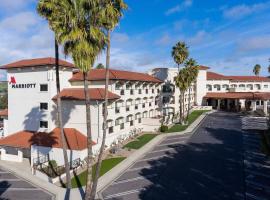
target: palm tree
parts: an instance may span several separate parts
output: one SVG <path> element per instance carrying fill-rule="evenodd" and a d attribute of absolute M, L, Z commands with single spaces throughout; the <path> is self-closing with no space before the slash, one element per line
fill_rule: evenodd
<path fill-rule="evenodd" d="M 269 63 L 268 69 L 268 73 L 270 73 L 270 65 Z M 270 64 L 270 57 L 268 60 Z"/>
<path fill-rule="evenodd" d="M 92 165 L 93 155 L 92 144 L 91 121 L 90 102 L 89 89 L 88 91 L 89 83 L 88 78 L 90 74 L 90 70 L 95 62 L 96 58 L 104 48 L 106 40 L 106 36 L 104 33 L 102 28 L 98 22 L 99 20 L 101 8 L 101 4 L 99 0 L 72 0 L 74 1 L 66 0 L 40 0 L 39 4 L 40 12 L 49 22 L 51 29 L 56 33 L 56 37 L 60 44 L 63 44 L 65 54 L 71 56 L 76 66 L 82 71 L 83 75 L 84 89 L 86 112 L 87 140 L 87 148 L 88 152 L 87 159 L 87 178 L 85 195 L 85 199 L 90 199 L 90 195 L 92 186 Z"/>
<path fill-rule="evenodd" d="M 192 85 L 196 80 L 199 72 L 196 61 L 193 59 L 191 58 L 185 62 L 185 67 L 187 68 L 189 76 L 188 77 L 188 85 L 189 93 L 188 106 L 188 110 L 186 118 L 186 121 L 188 121 L 189 114 L 190 112 L 191 96 L 191 87 Z"/>
<path fill-rule="evenodd" d="M 178 67 L 178 76 L 180 73 L 180 65 L 184 63 L 184 61 L 188 58 L 189 54 L 188 48 L 186 44 L 183 42 L 178 42 L 173 48 L 171 53 L 174 60 Z M 180 123 L 182 123 L 184 112 L 184 104 L 185 103 L 181 102 L 184 98 L 184 93 L 183 93 L 180 91 L 180 105 L 179 109 L 180 113 Z M 180 90 L 180 88 L 178 89 Z"/>
<path fill-rule="evenodd" d="M 178 67 L 178 73 L 180 70 L 180 65 L 184 63 L 185 60 L 189 57 L 189 53 L 187 45 L 186 46 L 185 42 L 179 42 L 173 47 L 172 52 L 171 54 L 174 60 Z"/>
<path fill-rule="evenodd" d="M 259 76 L 261 70 L 261 66 L 258 64 L 256 64 L 253 69 L 253 73 L 257 76 Z"/>
<path fill-rule="evenodd" d="M 180 123 L 183 123 L 184 119 L 183 119 L 184 117 L 181 112 L 182 112 L 182 108 L 184 108 L 184 102 L 185 104 L 184 98 L 185 100 L 184 95 L 185 93 L 188 88 L 189 83 L 187 82 L 189 82 L 188 75 L 189 75 L 188 73 L 188 69 L 186 68 L 182 68 L 179 72 L 175 79 L 176 85 L 179 88 L 180 92 Z"/>
<path fill-rule="evenodd" d="M 62 146 L 63 148 L 63 154 L 65 166 L 66 180 L 66 186 L 67 188 L 71 188 L 71 184 L 70 167 L 67 152 L 67 143 L 64 131 L 62 117 L 62 104 L 61 99 L 59 94 L 60 92 L 60 87 L 59 68 L 59 49 L 57 41 L 55 37 L 55 63 L 56 75 L 56 79 L 57 99 L 57 125 L 60 129 Z M 44 4 L 41 3 L 43 2 L 39 2 L 38 9 L 37 9 L 40 15 L 44 17 L 44 13 L 43 10 L 45 10 Z"/>
<path fill-rule="evenodd" d="M 110 58 L 111 36 L 111 31 L 116 27 L 120 20 L 123 15 L 123 10 L 127 9 L 127 5 L 125 4 L 123 0 L 104 0 L 103 3 L 103 10 L 102 14 L 103 18 L 101 16 L 101 22 L 102 26 L 106 29 L 107 33 L 107 43 L 106 58 L 105 89 L 105 100 L 104 104 L 103 123 L 103 133 L 102 142 L 99 153 L 96 170 L 95 176 L 93 181 L 93 185 L 90 197 L 94 199 L 96 192 L 101 166 L 102 161 L 105 147 L 106 136 L 107 132 L 107 127 L 108 105 L 108 92 L 109 78 Z"/>

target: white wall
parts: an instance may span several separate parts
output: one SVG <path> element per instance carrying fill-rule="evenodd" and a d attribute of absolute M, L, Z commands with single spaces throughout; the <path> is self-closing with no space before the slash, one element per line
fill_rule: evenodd
<path fill-rule="evenodd" d="M 53 122 L 55 119 L 55 109 L 56 111 L 55 103 L 51 100 L 56 94 L 55 71 L 50 67 L 33 67 L 35 68 L 14 69 L 8 70 L 8 80 L 10 80 L 10 77 L 15 77 L 17 84 L 36 84 L 34 88 L 12 88 L 11 84 L 8 85 L 8 92 L 9 96 L 8 100 L 9 108 L 8 112 L 9 116 L 9 121 L 8 134 L 12 134 L 19 131 L 23 130 L 36 131 L 51 131 L 55 126 Z M 66 87 L 69 85 L 68 79 L 71 77 L 72 73 L 70 69 L 67 71 L 60 71 L 61 79 L 61 88 Z M 48 121 L 48 129 L 43 129 L 39 128 L 39 124 L 40 120 L 44 120 Z M 41 111 L 39 107 L 41 102 L 48 102 L 48 111 Z M 40 84 L 48 84 L 48 92 L 40 92 Z"/>
<path fill-rule="evenodd" d="M 16 155 L 11 154 L 7 154 L 5 149 L 3 147 L 1 150 L 0 148 L 1 156 L 1 160 L 5 161 L 18 162 L 22 162 L 23 160 L 23 155 L 22 151 L 18 150 L 18 154 Z"/>
<path fill-rule="evenodd" d="M 203 98 L 206 94 L 207 92 L 206 88 L 207 80 L 206 82 L 207 75 L 207 71 L 205 70 L 199 70 L 199 71 L 196 83 L 196 103 L 199 107 L 200 106 L 203 104 Z"/>
<path fill-rule="evenodd" d="M 44 147 L 32 145 L 31 148 L 31 163 L 33 163 L 33 159 L 38 158 L 38 157 L 43 155 L 44 156 L 48 154 L 49 154 L 49 160 L 54 160 L 56 161 L 58 166 L 64 165 L 63 149 L 57 148 Z M 71 150 L 73 151 L 67 150 L 67 152 L 69 161 L 71 161 L 80 158 L 82 161 L 87 155 L 87 149 L 81 151 L 75 150 Z"/>

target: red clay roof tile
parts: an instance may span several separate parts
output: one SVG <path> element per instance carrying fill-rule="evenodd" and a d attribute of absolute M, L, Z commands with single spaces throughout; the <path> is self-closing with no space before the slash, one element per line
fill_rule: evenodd
<path fill-rule="evenodd" d="M 57 148 L 62 148 L 62 143 L 60 130 L 59 128 L 55 128 L 52 132 L 48 133 L 37 132 L 25 131 L 21 131 L 6 137 L 2 139 L 0 139 L 0 146 L 7 146 L 21 148 L 30 148 L 32 144 L 33 145 L 48 147 Z M 68 149 L 73 150 L 83 150 L 87 148 L 87 137 L 77 130 L 73 128 L 66 128 L 64 129 L 67 142 L 67 145 Z M 96 144 L 94 141 L 92 145 Z"/>
<path fill-rule="evenodd" d="M 66 88 L 68 89 L 64 89 L 60 92 L 60 96 L 62 100 L 85 100 L 84 89 L 82 88 Z M 89 91 L 90 99 L 93 100 L 104 100 L 105 98 L 105 89 L 103 88 L 90 88 Z M 118 99 L 121 97 L 111 92 L 108 92 L 108 99 L 111 100 Z M 53 96 L 53 100 L 56 100 L 57 96 L 55 96 L 54 98 Z"/>
<path fill-rule="evenodd" d="M 145 73 L 132 72 L 126 71 L 109 69 L 109 76 L 110 80 L 123 80 L 138 81 L 151 82 L 158 83 L 162 83 L 162 81 L 150 75 Z M 90 81 L 101 80 L 105 80 L 105 74 L 106 70 L 104 69 L 92 69 L 88 74 L 88 80 Z M 83 76 L 82 72 L 79 72 L 74 74 L 70 81 L 81 81 L 83 80 Z"/>
<path fill-rule="evenodd" d="M 208 93 L 203 97 L 206 98 L 223 99 L 241 99 L 258 100 L 270 100 L 270 92 L 219 92 L 210 92 L 212 93 Z"/>
<path fill-rule="evenodd" d="M 256 76 L 227 76 L 212 72 L 207 72 L 207 80 L 228 80 L 236 82 L 270 82 L 270 79 L 268 77 Z"/>
<path fill-rule="evenodd" d="M 3 109 L 5 110 L 0 110 L 0 116 L 8 116 L 8 109 Z"/>
<path fill-rule="evenodd" d="M 46 66 L 55 65 L 55 58 L 49 57 L 45 58 L 27 59 L 18 61 L 2 66 L 1 69 L 9 69 L 16 68 L 31 67 L 42 66 Z M 73 64 L 71 63 L 60 59 L 59 61 L 59 65 L 64 67 L 75 68 Z"/>

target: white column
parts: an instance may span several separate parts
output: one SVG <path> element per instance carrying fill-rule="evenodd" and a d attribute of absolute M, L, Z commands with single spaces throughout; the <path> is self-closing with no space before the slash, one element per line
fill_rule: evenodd
<path fill-rule="evenodd" d="M 252 111 L 255 111 L 256 109 L 256 100 L 253 100 L 252 103 Z"/>
<path fill-rule="evenodd" d="M 220 109 L 221 100 L 219 98 L 218 101 L 217 110 L 221 110 Z"/>
<path fill-rule="evenodd" d="M 268 101 L 266 99 L 263 104 L 263 109 L 266 116 L 268 114 L 268 110 L 267 107 Z"/>

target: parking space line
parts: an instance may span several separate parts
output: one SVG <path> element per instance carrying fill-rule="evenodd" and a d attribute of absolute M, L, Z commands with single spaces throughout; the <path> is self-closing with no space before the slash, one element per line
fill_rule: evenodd
<path fill-rule="evenodd" d="M 156 174 L 151 174 L 153 175 L 139 176 L 134 178 L 122 180 L 123 181 L 117 181 L 112 183 L 111 185 L 115 185 L 125 183 L 131 182 L 139 180 L 142 180 L 148 178 L 156 177 L 158 175 Z"/>
<path fill-rule="evenodd" d="M 166 158 L 167 157 L 168 158 L 172 156 L 164 155 L 160 155 L 162 156 L 157 156 L 149 158 L 139 160 L 138 162 L 146 161 L 151 160 L 155 160 L 161 158 Z"/>
<path fill-rule="evenodd" d="M 152 151 L 146 154 L 156 153 L 166 151 L 170 151 L 176 149 L 174 147 L 170 147 L 172 148 L 168 148 L 159 150 Z"/>
<path fill-rule="evenodd" d="M 12 188 L 7 187 L 3 188 L 0 187 L 0 191 L 44 191 L 42 189 L 36 188 L 14 188 L 10 187 Z"/>
<path fill-rule="evenodd" d="M 168 143 L 157 145 L 158 147 L 163 146 L 172 145 L 179 144 L 183 144 L 186 142 L 184 141 L 179 141 L 181 142 L 177 141 L 179 142 Z"/>
<path fill-rule="evenodd" d="M 104 199 L 111 199 L 116 197 L 125 196 L 131 194 L 137 193 L 145 190 L 145 188 L 141 188 L 141 189 L 130 190 L 128 191 L 119 193 L 106 196 Z"/>
<path fill-rule="evenodd" d="M 167 138 L 164 140 L 163 141 L 177 140 L 183 140 L 181 139 L 185 140 L 191 137 L 189 135 L 188 137 L 174 138 Z"/>
<path fill-rule="evenodd" d="M 23 180 L 16 178 L 18 179 L 10 178 L 12 179 L 6 178 L 4 179 L 0 179 L 0 181 L 21 181 Z"/>
<path fill-rule="evenodd" d="M 163 163 L 161 163 L 159 164 L 149 166 L 145 166 L 134 168 L 130 168 L 127 170 L 125 171 L 130 172 L 135 171 L 143 169 L 149 169 L 153 167 L 159 167 L 167 165 Z"/>

